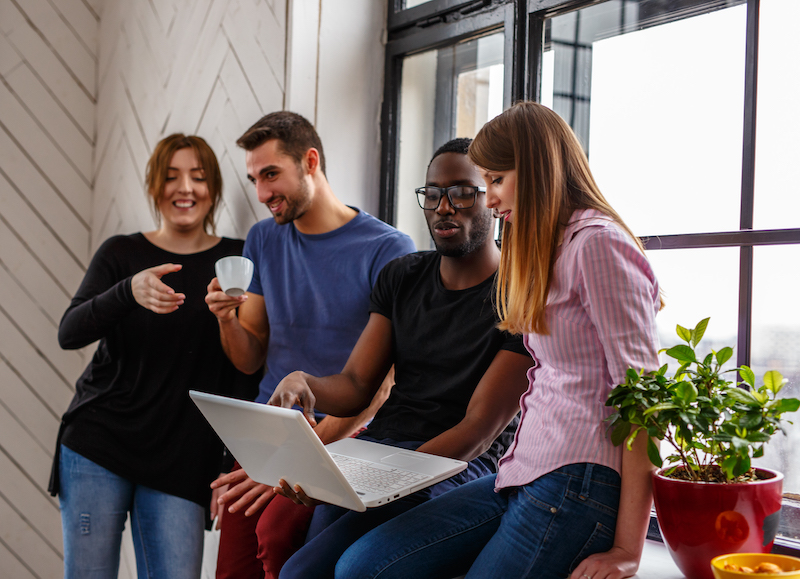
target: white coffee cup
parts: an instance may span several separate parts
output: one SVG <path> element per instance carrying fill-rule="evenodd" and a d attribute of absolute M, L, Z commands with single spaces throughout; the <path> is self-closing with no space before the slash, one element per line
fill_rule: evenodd
<path fill-rule="evenodd" d="M 235 297 L 243 295 L 247 290 L 251 282 L 254 270 L 254 265 L 252 261 L 246 257 L 236 256 L 228 256 L 217 261 L 215 265 L 215 269 L 218 280 L 222 289 L 228 296 Z"/>

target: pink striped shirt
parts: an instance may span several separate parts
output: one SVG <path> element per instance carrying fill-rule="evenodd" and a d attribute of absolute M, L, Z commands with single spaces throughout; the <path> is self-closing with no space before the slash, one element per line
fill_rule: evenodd
<path fill-rule="evenodd" d="M 523 342 L 536 363 L 528 372 L 529 388 L 521 398 L 521 420 L 514 442 L 500 462 L 496 488 L 524 485 L 547 473 L 567 464 L 587 462 L 603 465 L 621 472 L 622 447 L 614 447 L 608 437 L 605 419 L 611 411 L 604 405 L 609 392 L 623 380 L 628 367 L 650 370 L 659 368 L 658 345 L 655 317 L 660 305 L 658 283 L 647 260 L 627 233 L 605 215 L 593 210 L 578 210 L 572 216 L 559 247 L 548 297 L 546 316 L 550 335 L 526 334 Z"/>

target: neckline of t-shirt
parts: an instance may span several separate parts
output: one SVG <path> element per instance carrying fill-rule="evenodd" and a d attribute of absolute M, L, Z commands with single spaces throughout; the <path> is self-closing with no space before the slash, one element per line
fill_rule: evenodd
<path fill-rule="evenodd" d="M 356 207 L 351 206 L 347 206 L 358 213 L 351 220 L 339 227 L 333 230 L 324 233 L 312 234 L 303 233 L 292 223 L 295 232 L 300 236 L 310 241 L 314 241 L 323 240 L 343 234 L 349 229 L 356 226 L 356 224 L 364 218 L 365 212 Z"/>
<path fill-rule="evenodd" d="M 222 241 L 230 239 L 221 235 L 218 242 L 209 248 L 195 253 L 184 254 L 172 252 L 157 245 L 152 242 L 141 232 L 138 232 L 134 235 L 137 235 L 150 246 L 166 254 L 177 256 L 183 258 L 203 255 L 216 249 L 224 242 Z"/>
<path fill-rule="evenodd" d="M 485 285 L 493 283 L 496 272 L 478 284 L 465 289 L 455 290 L 446 288 L 442 282 L 440 272 L 441 254 L 434 250 L 430 250 L 438 257 L 434 260 L 435 268 L 435 277 L 437 289 L 441 292 L 447 294 L 462 294 L 470 292 L 477 292 L 482 291 Z"/>

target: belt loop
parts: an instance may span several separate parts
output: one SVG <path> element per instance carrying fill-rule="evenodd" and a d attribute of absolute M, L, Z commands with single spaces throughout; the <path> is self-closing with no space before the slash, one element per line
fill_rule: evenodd
<path fill-rule="evenodd" d="M 579 497 L 582 500 L 586 500 L 589 495 L 589 490 L 591 482 L 594 463 L 585 463 L 585 469 L 582 486 Z"/>

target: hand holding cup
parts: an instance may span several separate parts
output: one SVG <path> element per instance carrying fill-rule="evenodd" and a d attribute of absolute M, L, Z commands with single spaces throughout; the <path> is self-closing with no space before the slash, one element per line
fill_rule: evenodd
<path fill-rule="evenodd" d="M 247 290 L 251 282 L 254 270 L 254 265 L 252 261 L 246 257 L 236 256 L 229 256 L 221 259 L 216 262 L 215 267 L 216 274 L 221 288 L 224 293 L 231 297 L 237 297 L 243 295 Z"/>

